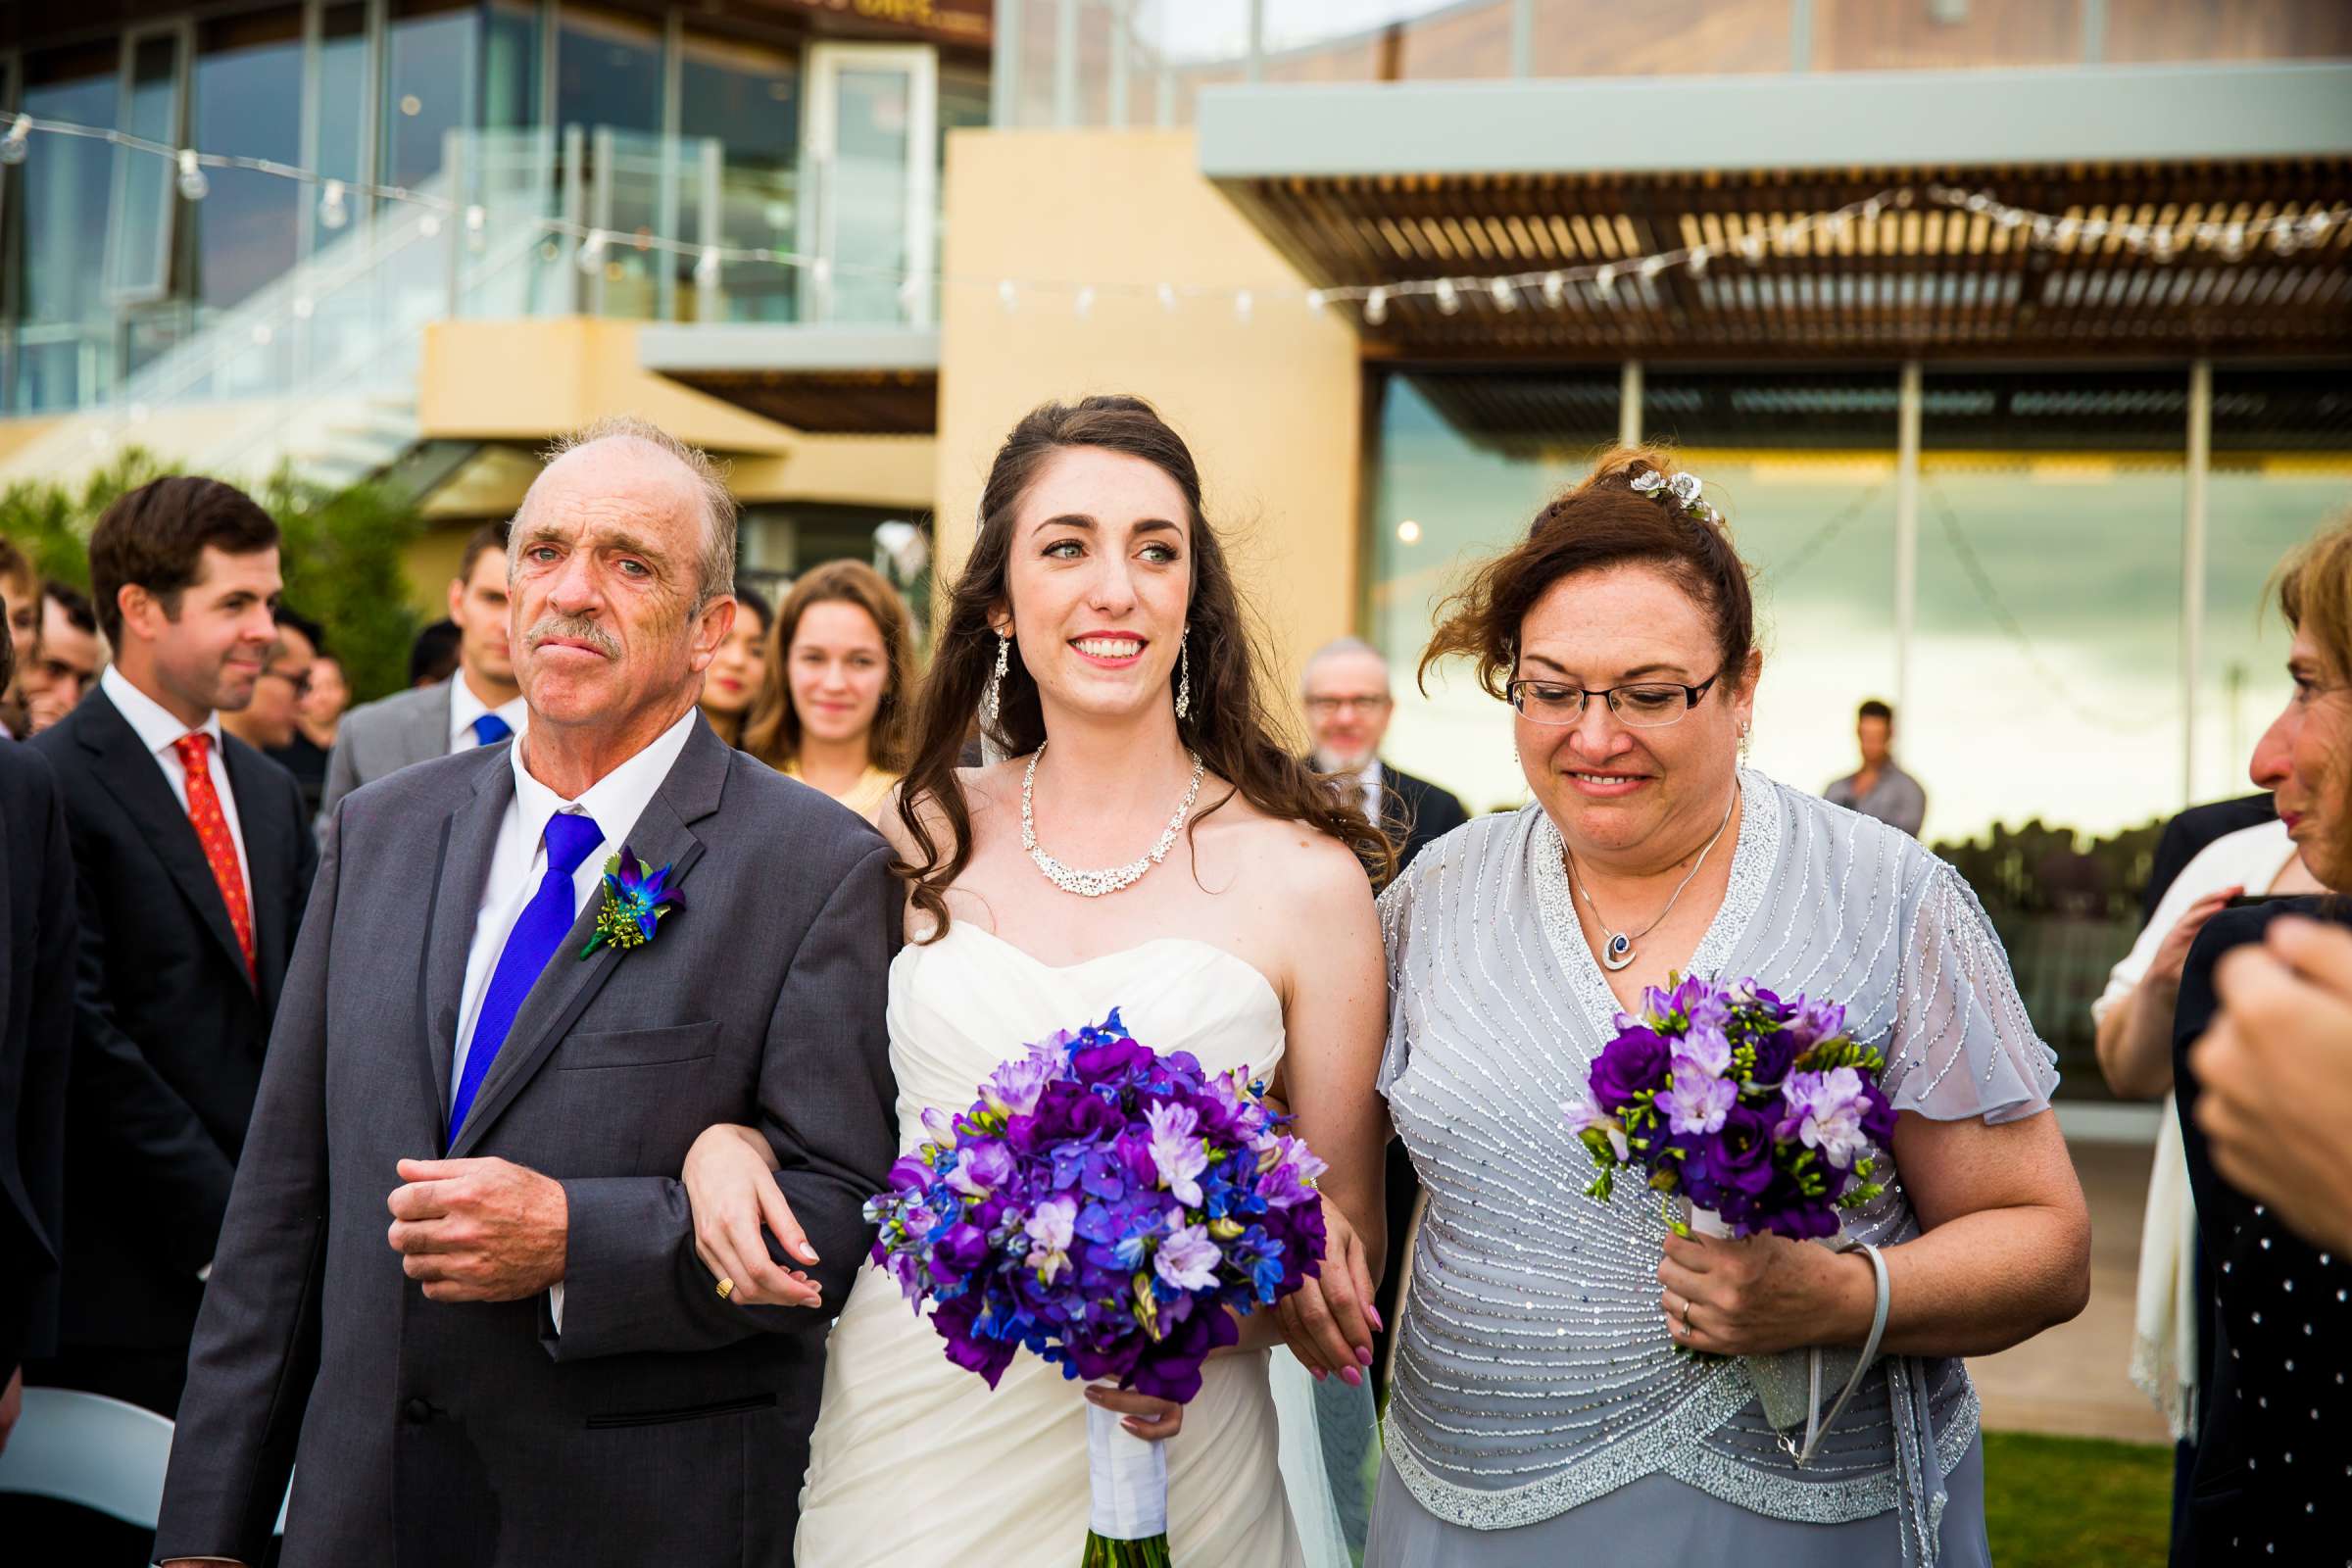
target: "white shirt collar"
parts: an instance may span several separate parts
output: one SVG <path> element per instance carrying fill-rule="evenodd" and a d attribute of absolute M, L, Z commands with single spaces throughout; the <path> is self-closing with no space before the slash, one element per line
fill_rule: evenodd
<path fill-rule="evenodd" d="M 100 676 L 100 687 L 152 754 L 170 753 L 179 739 L 198 730 L 210 736 L 216 755 L 222 748 L 221 731 L 218 712 L 208 712 L 203 723 L 193 730 L 162 705 L 123 676 L 117 665 L 110 663 Z"/>
<path fill-rule="evenodd" d="M 472 689 L 462 667 L 449 677 L 450 699 L 450 739 L 454 751 L 462 739 L 470 744 L 473 740 L 472 727 L 481 714 L 494 712 L 506 723 L 513 734 L 519 736 L 526 730 L 528 715 L 527 700 L 520 694 L 492 710 Z"/>
<path fill-rule="evenodd" d="M 528 842 L 535 845 L 542 839 L 548 819 L 560 810 L 577 810 L 593 819 L 604 835 L 604 842 L 615 849 L 627 838 L 674 766 L 701 716 L 699 707 L 690 705 L 685 713 L 659 737 L 584 791 L 577 800 L 566 800 L 534 777 L 524 765 L 524 743 L 519 741 L 508 751 L 516 790 L 515 802 Z"/>

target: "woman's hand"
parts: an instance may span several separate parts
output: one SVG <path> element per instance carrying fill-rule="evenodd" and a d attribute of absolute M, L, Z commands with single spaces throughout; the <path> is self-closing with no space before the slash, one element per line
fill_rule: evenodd
<path fill-rule="evenodd" d="M 1124 1391 L 1110 1385 L 1095 1384 L 1084 1389 L 1085 1396 L 1090 1403 L 1104 1409 L 1125 1414 L 1121 1426 L 1133 1436 L 1152 1441 L 1164 1441 L 1177 1435 L 1182 1429 L 1184 1414 L 1183 1404 L 1131 1391 Z"/>
<path fill-rule="evenodd" d="M 2140 984 L 2156 988 L 2154 994 L 2164 999 L 2168 1015 L 2172 999 L 2177 998 L 2188 955 L 2200 931 L 2231 899 L 2244 893 L 2243 885 L 2232 885 L 2216 890 L 2192 903 L 2163 939 Z"/>
<path fill-rule="evenodd" d="M 1322 1203 L 1326 1233 L 1326 1251 L 1319 1274 L 1277 1302 L 1276 1317 L 1286 1343 L 1304 1367 L 1319 1380 L 1335 1374 L 1352 1386 L 1361 1385 L 1364 1369 L 1373 1363 L 1372 1332 L 1382 1326 L 1376 1307 L 1368 1258 L 1363 1243 L 1338 1204 L 1325 1198 Z"/>
<path fill-rule="evenodd" d="M 790 1253 L 810 1264 L 818 1260 L 775 1180 L 772 1150 L 755 1128 L 721 1123 L 706 1129 L 687 1152 L 683 1174 L 695 1226 L 695 1245 L 698 1255 L 716 1280 L 733 1282 L 726 1299 L 737 1305 L 769 1304 L 813 1307 L 821 1305 L 820 1289 L 802 1272 L 780 1266 L 771 1259 L 761 1230 L 772 1232 Z"/>
<path fill-rule="evenodd" d="M 1876 1298 L 1875 1275 L 1862 1253 L 1835 1253 L 1825 1247 L 1767 1234 L 1744 1239 L 1668 1236 L 1658 1277 L 1664 1288 L 1660 1307 L 1677 1346 L 1732 1356 L 1760 1355 L 1812 1345 L 1860 1345 L 1866 1337 Z"/>

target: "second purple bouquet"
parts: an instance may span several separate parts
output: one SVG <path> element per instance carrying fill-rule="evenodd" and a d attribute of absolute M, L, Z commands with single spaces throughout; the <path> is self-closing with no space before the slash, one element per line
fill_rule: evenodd
<path fill-rule="evenodd" d="M 1846 1034 L 1843 1006 L 1799 996 L 1787 1001 L 1746 978 L 1729 986 L 1694 977 L 1646 991 L 1640 1015 L 1619 1014 L 1619 1031 L 1591 1068 L 1587 1094 L 1562 1108 L 1600 1171 L 1586 1191 L 1596 1200 L 1609 1200 L 1620 1171 L 1635 1170 L 1656 1192 L 1684 1197 L 1734 1238 L 1770 1232 L 1794 1240 L 1829 1240 L 1840 1231 L 1839 1212 L 1878 1198 L 1884 1185 L 1873 1180 L 1894 1124 L 1894 1111 L 1877 1080 L 1885 1059 Z"/>

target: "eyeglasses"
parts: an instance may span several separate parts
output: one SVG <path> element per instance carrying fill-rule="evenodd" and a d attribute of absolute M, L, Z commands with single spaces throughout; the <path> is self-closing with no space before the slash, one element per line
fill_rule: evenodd
<path fill-rule="evenodd" d="M 273 667 L 266 667 L 261 671 L 263 675 L 285 681 L 292 687 L 297 698 L 307 697 L 311 691 L 312 681 L 311 673 L 307 670 L 295 675 Z"/>
<path fill-rule="evenodd" d="M 1672 683 L 1634 683 L 1596 692 L 1562 682 L 1528 679 L 1516 679 L 1506 684 L 1506 699 L 1521 715 L 1538 724 L 1567 726 L 1581 721 L 1591 698 L 1603 698 L 1617 720 L 1629 727 L 1662 727 L 1678 722 L 1720 678 L 1720 673 L 1694 686 Z"/>
<path fill-rule="evenodd" d="M 1392 706 L 1393 698 L 1385 694 L 1356 696 L 1323 696 L 1309 697 L 1304 700 L 1304 706 L 1309 712 L 1319 717 L 1333 717 L 1343 710 L 1360 710 L 1366 712 L 1377 712 Z"/>

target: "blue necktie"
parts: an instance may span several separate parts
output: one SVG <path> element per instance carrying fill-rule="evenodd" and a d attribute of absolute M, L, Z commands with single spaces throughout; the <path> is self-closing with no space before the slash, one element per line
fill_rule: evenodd
<path fill-rule="evenodd" d="M 453 1141 L 531 988 L 564 944 L 577 916 L 573 877 L 582 862 L 603 839 L 601 828 L 585 814 L 560 812 L 550 817 L 544 833 L 549 864 L 540 885 L 513 927 L 486 988 L 452 1105 L 449 1134 Z"/>
<path fill-rule="evenodd" d="M 473 721 L 470 727 L 480 745 L 488 745 L 513 736 L 513 728 L 495 712 L 484 712 Z"/>

